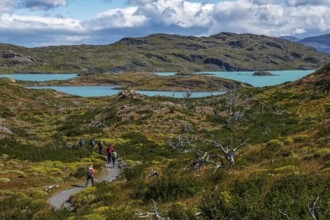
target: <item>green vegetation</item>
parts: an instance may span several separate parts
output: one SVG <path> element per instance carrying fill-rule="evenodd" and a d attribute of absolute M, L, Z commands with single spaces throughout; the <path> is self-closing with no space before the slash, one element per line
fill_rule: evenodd
<path fill-rule="evenodd" d="M 186 70 L 191 72 L 198 71 L 226 71 L 249 70 L 276 70 L 299 69 L 315 69 L 330 61 L 330 55 L 318 52 L 314 49 L 303 45 L 276 38 L 258 35 L 246 34 L 220 33 L 209 37 L 199 37 L 157 34 L 139 38 L 125 38 L 113 44 L 100 46 L 87 45 L 71 46 L 58 46 L 34 48 L 25 48 L 12 45 L 0 44 L 0 69 L 1 73 L 26 72 L 55 72 L 63 73 L 72 72 L 85 74 L 116 73 L 135 71 L 164 72 L 168 71 L 175 72 Z"/>
<path fill-rule="evenodd" d="M 148 97 L 131 92 L 123 93 L 113 97 L 93 98 L 80 98 L 51 91 L 28 90 L 15 83 L 5 79 L 0 79 L 0 175 L 0 219 L 140 219 L 137 215 L 151 213 L 157 209 L 161 216 L 175 219 L 283 219 L 287 216 L 291 219 L 311 219 L 313 214 L 319 219 L 330 219 L 330 179 L 329 86 L 329 64 L 313 74 L 295 82 L 267 88 L 242 88 L 220 96 L 197 98 L 176 99 L 168 97 Z M 71 196 L 70 200 L 74 207 L 74 213 L 66 209 L 54 210 L 46 202 L 49 196 L 84 179 L 86 166 L 92 162 L 97 172 L 101 172 L 105 159 L 87 144 L 92 137 L 114 145 L 120 157 L 119 161 L 124 168 L 119 179 L 113 182 L 100 182 Z M 56 184 L 60 185 L 58 189 L 46 192 L 45 187 Z M 87 143 L 85 147 L 78 146 L 78 140 L 83 137 Z"/>

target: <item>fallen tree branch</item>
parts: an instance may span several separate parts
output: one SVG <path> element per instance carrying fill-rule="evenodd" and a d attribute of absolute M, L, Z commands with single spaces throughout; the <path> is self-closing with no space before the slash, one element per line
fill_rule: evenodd
<path fill-rule="evenodd" d="M 279 213 L 283 215 L 288 219 L 286 220 L 290 220 L 289 216 L 285 213 L 280 210 L 281 209 L 278 209 Z"/>
<path fill-rule="evenodd" d="M 317 197 L 312 204 L 308 203 L 308 208 L 309 212 L 311 215 L 313 219 L 313 220 L 317 220 L 315 213 L 315 212 L 318 207 L 317 208 L 317 203 L 319 199 L 319 196 L 317 196 Z"/>

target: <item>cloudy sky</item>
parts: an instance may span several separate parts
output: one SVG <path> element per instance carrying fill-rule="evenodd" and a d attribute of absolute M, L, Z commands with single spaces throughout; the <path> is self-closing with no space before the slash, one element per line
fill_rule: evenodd
<path fill-rule="evenodd" d="M 287 35 L 299 37 L 315 36 L 323 34 L 330 33 L 330 0 L 0 0 L 0 43 L 9 43 L 29 47 L 35 47 L 53 45 L 91 44 L 110 44 L 124 37 L 138 37 L 156 33 L 163 33 L 200 36 L 207 36 L 223 32 L 262 34 L 270 36 L 282 36 Z"/>

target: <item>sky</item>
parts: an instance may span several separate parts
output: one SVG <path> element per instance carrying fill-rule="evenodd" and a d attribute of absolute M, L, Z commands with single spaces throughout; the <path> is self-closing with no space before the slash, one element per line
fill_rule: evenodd
<path fill-rule="evenodd" d="M 104 45 L 113 43 L 125 37 L 141 37 L 157 33 L 199 36 L 208 36 L 224 32 L 230 32 L 240 34 L 248 33 L 278 37 L 283 36 L 294 36 L 300 38 L 320 35 L 330 33 L 330 0 L 0 0 L 0 43 L 6 43 L 29 47 L 38 47 L 54 45 L 77 45 L 81 44 Z"/>

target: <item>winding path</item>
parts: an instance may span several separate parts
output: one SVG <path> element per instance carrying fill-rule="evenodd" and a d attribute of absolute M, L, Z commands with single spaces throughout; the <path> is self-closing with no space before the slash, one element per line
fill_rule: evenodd
<path fill-rule="evenodd" d="M 48 199 L 48 203 L 54 207 L 55 209 L 59 209 L 64 207 L 68 208 L 72 208 L 72 204 L 68 201 L 70 196 L 84 189 L 85 183 L 87 182 L 83 182 L 78 185 L 74 185 L 71 189 L 64 190 L 54 195 Z M 106 162 L 105 167 L 105 168 L 107 172 L 103 175 L 96 178 L 94 179 L 98 181 L 98 182 L 105 181 L 110 181 L 117 178 L 120 172 L 120 168 L 118 167 L 118 163 L 116 163 L 115 167 L 112 167 L 112 164 L 107 164 Z"/>

